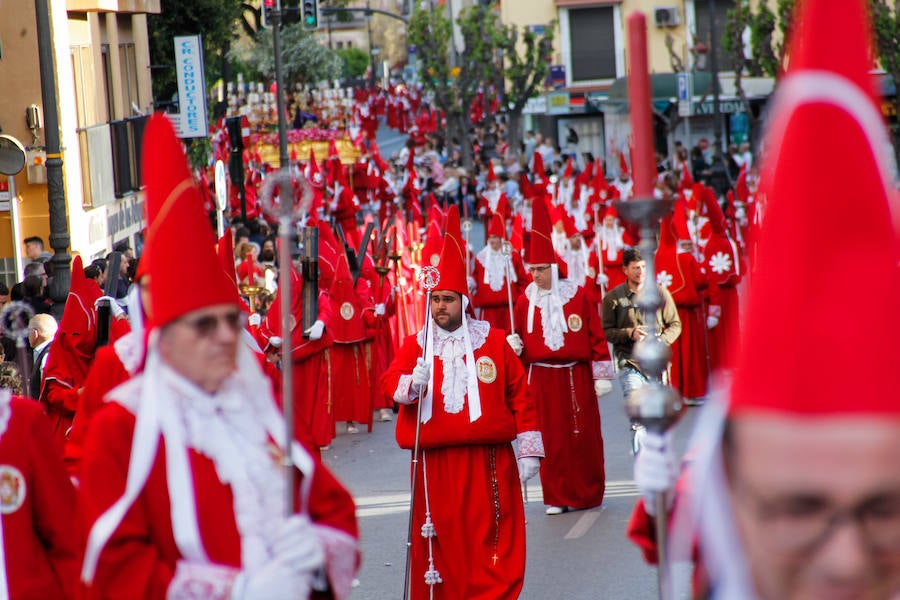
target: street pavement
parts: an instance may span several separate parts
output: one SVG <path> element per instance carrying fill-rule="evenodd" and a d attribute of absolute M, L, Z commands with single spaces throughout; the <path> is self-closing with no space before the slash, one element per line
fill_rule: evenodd
<path fill-rule="evenodd" d="M 638 549 L 625 537 L 626 525 L 638 496 L 632 475 L 631 434 L 620 388 L 616 384 L 613 391 L 599 400 L 604 442 L 607 485 L 603 506 L 551 517 L 545 515 L 538 476 L 528 483 L 528 503 L 525 508 L 527 523 L 527 565 L 522 600 L 598 600 L 608 599 L 649 600 L 658 598 L 656 569 L 645 564 Z M 397 600 L 402 598 L 408 524 L 410 452 L 399 449 L 394 441 L 394 422 L 375 422 L 372 433 L 347 434 L 345 423 L 338 424 L 338 435 L 329 450 L 323 452 L 323 459 L 351 492 L 356 500 L 363 559 L 358 585 L 351 597 L 360 600 Z M 383 156 L 388 157 L 400 150 L 407 137 L 390 130 L 382 123 L 376 136 Z M 696 408 L 689 411 L 676 428 L 675 446 L 680 453 L 690 431 Z M 484 244 L 483 224 L 476 219 L 470 232 L 472 252 L 477 253 Z"/>
<path fill-rule="evenodd" d="M 600 399 L 600 407 L 605 448 L 607 487 L 603 506 L 551 517 L 544 514 L 538 477 L 529 482 L 528 503 L 525 510 L 527 521 L 527 565 L 522 600 L 554 599 L 577 600 L 617 599 L 648 600 L 657 598 L 655 569 L 644 564 L 639 551 L 625 536 L 626 525 L 638 494 L 632 478 L 631 436 L 621 393 L 616 385 L 613 392 Z M 338 423 L 338 435 L 329 450 L 323 452 L 323 459 L 353 494 L 357 504 L 363 562 L 352 598 L 370 600 L 395 600 L 402 598 L 408 518 L 410 452 L 399 449 L 394 440 L 394 422 L 375 422 L 372 433 L 347 434 L 345 424 Z M 679 424 L 676 431 L 676 448 L 682 448 L 694 416 L 692 411 Z"/>

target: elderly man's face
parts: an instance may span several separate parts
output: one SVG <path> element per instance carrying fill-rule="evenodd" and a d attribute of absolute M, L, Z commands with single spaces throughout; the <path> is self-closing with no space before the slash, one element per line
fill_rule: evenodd
<path fill-rule="evenodd" d="M 502 245 L 502 240 L 499 236 L 495 236 L 491 235 L 493 236 L 488 236 L 487 240 L 488 244 L 493 251 L 497 252 L 501 251 Z"/>
<path fill-rule="evenodd" d="M 210 394 L 218 391 L 223 383 L 236 368 L 238 344 L 244 316 L 236 305 L 222 304 L 195 310 L 162 328 L 160 339 L 160 351 L 165 362 L 176 371 Z"/>
<path fill-rule="evenodd" d="M 756 589 L 763 600 L 879 599 L 897 598 L 900 591 L 900 450 L 900 421 L 870 417 L 806 418 L 766 415 L 743 416 L 733 424 L 733 442 L 727 453 L 727 467 L 733 507 Z"/>

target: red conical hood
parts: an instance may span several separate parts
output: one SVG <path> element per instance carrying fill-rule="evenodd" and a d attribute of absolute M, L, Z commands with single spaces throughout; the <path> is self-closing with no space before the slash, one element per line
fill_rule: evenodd
<path fill-rule="evenodd" d="M 532 228 L 530 242 L 529 263 L 534 264 L 556 264 L 557 258 L 552 242 L 552 226 L 548 207 L 546 202 L 543 198 L 534 200 L 532 210 Z"/>
<path fill-rule="evenodd" d="M 502 239 L 506 239 L 506 228 L 502 216 L 497 213 L 493 213 L 489 226 L 487 235 L 499 237 Z"/>
<path fill-rule="evenodd" d="M 486 177 L 486 182 L 492 182 L 497 181 L 497 178 L 494 169 L 493 163 L 489 161 L 488 165 L 488 169 Z"/>
<path fill-rule="evenodd" d="M 458 207 L 454 204 L 448 209 L 444 242 L 439 261 L 438 268 L 440 279 L 436 289 L 454 291 L 464 296 L 468 296 L 468 289 L 466 271 L 466 251 L 465 242 L 462 236 Z"/>
<path fill-rule="evenodd" d="M 183 150 L 179 147 L 178 152 L 148 164 L 144 176 L 145 181 L 152 181 L 158 177 L 164 177 L 171 187 L 167 190 L 157 188 L 157 193 L 166 198 L 147 234 L 147 244 L 151 249 L 151 259 L 147 266 L 151 281 L 151 322 L 147 329 L 162 326 L 195 310 L 219 304 L 241 304 L 236 289 L 223 270 L 215 250 L 216 242 L 211 226 L 202 206 L 202 199 L 190 175 Z M 175 133 L 167 119 L 157 119 L 149 121 L 144 134 L 174 150 Z M 185 258 L 186 244 L 190 244 L 190 259 Z M 181 179 L 171 176 L 173 170 L 181 173 Z"/>
<path fill-rule="evenodd" d="M 773 97 L 758 201 L 764 204 L 764 217 L 743 330 L 745 336 L 732 390 L 732 414 L 761 411 L 819 416 L 851 413 L 900 417 L 896 390 L 900 389 L 900 347 L 892 334 L 900 330 L 900 301 L 897 230 L 892 226 L 889 202 L 893 192 L 890 169 L 884 151 L 890 141 L 869 80 L 870 42 L 867 1 L 847 0 L 840 2 L 802 2 L 794 22 L 789 68 Z M 823 326 L 845 312 L 854 295 L 848 292 L 848 275 L 865 287 L 865 326 Z M 823 149 L 832 148 L 839 139 L 842 153 L 823 153 Z M 863 374 L 847 369 L 846 365 L 864 365 Z M 797 332 L 797 323 L 815 324 Z"/>

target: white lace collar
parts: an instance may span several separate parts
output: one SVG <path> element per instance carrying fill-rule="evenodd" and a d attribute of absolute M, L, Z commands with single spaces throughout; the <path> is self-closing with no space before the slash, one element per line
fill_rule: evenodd
<path fill-rule="evenodd" d="M 502 290 L 505 282 L 508 264 L 511 283 L 517 281 L 514 269 L 510 266 L 511 259 L 501 252 L 495 251 L 488 245 L 476 254 L 476 259 L 484 268 L 484 276 L 483 283 L 488 285 L 493 292 L 498 292 Z"/>
<path fill-rule="evenodd" d="M 439 328 L 429 318 L 430 334 L 424 341 L 424 327 L 417 336 L 420 349 L 425 342 L 425 360 L 433 366 L 434 356 L 439 357 L 443 366 L 443 379 L 440 392 L 443 398 L 443 406 L 446 413 L 455 414 L 461 412 L 468 396 L 470 423 L 481 417 L 481 404 L 474 356 L 474 352 L 484 344 L 490 330 L 490 324 L 484 321 L 469 318 L 463 315 L 463 323 L 457 330 L 450 332 Z M 421 423 L 426 423 L 430 420 L 433 410 L 434 370 L 432 367 L 430 384 L 422 401 Z M 464 300 L 464 310 L 468 300 Z"/>
<path fill-rule="evenodd" d="M 564 335 L 568 330 L 563 306 L 575 296 L 579 288 L 573 282 L 566 280 L 559 280 L 556 284 L 556 290 L 542 290 L 533 282 L 527 286 L 524 293 L 529 302 L 528 334 L 533 331 L 533 315 L 534 307 L 540 308 L 541 320 L 544 343 L 550 350 L 555 351 L 564 346 Z"/>
<path fill-rule="evenodd" d="M 498 207 L 500 198 L 502 192 L 499 188 L 491 190 L 486 190 L 482 193 L 483 197 L 487 200 L 491 213 L 496 212 Z"/>

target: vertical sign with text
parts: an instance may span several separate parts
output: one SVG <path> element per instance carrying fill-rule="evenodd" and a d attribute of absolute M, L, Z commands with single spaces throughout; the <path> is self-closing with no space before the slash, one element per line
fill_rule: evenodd
<path fill-rule="evenodd" d="M 178 36 L 174 38 L 180 118 L 178 120 L 178 136 L 183 138 L 208 137 L 207 111 L 201 38 L 198 34 L 194 36 Z"/>

